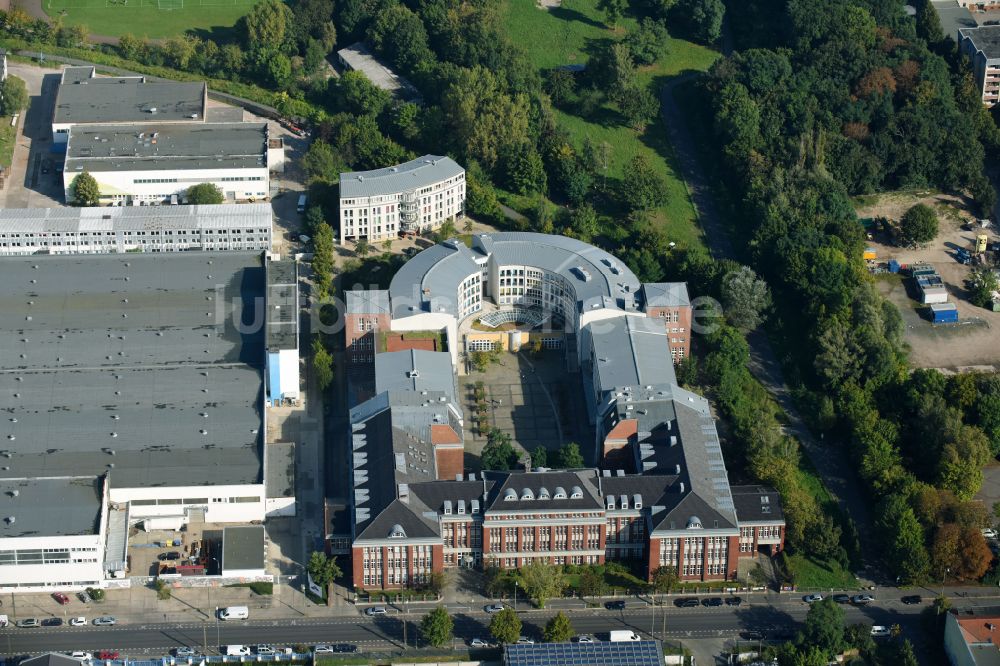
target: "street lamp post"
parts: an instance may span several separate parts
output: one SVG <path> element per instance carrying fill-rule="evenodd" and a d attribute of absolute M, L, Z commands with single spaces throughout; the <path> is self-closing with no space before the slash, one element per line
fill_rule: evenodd
<path fill-rule="evenodd" d="M 517 595 L 518 581 L 515 580 L 514 585 L 515 589 L 514 590 L 513 605 L 513 609 L 516 614 Z"/>
<path fill-rule="evenodd" d="M 215 621 L 217 632 L 217 638 L 216 649 L 221 653 L 221 640 L 220 636 L 219 613 L 219 608 L 215 606 Z"/>

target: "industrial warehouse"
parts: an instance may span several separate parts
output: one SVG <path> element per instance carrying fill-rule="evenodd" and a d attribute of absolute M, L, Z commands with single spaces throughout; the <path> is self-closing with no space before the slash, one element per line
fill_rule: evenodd
<path fill-rule="evenodd" d="M 262 441 L 265 430 L 264 387 L 266 327 L 261 323 L 267 282 L 263 253 L 193 252 L 189 253 L 11 257 L 0 260 L 0 306 L 10 324 L 0 343 L 2 438 L 0 553 L 0 591 L 76 590 L 91 587 L 129 586 L 129 576 L 151 574 L 137 567 L 129 548 L 130 530 L 166 530 L 185 546 L 185 556 L 160 575 L 208 574 L 242 578 L 264 575 L 264 551 L 238 552 L 242 545 L 263 542 L 263 522 L 270 512 L 294 513 L 294 497 L 287 497 L 287 450 L 276 450 L 277 462 Z M 234 532 L 234 544 L 194 537 L 218 526 L 218 534 L 253 523 L 260 537 Z M 207 551 L 223 562 L 220 568 L 208 563 Z M 236 570 L 226 572 L 225 559 L 240 562 Z"/>

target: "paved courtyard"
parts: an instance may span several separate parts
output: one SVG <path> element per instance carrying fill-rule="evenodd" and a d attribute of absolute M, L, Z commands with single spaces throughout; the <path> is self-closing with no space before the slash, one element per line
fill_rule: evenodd
<path fill-rule="evenodd" d="M 567 373 L 561 351 L 548 351 L 540 355 L 504 353 L 500 362 L 490 367 L 483 373 L 476 372 L 458 377 L 467 415 L 475 412 L 474 386 L 479 380 L 485 384 L 489 425 L 510 434 L 514 444 L 529 453 L 540 445 L 553 452 L 564 444 L 573 441 L 578 442 L 585 457 L 589 459 L 592 439 L 578 373 Z M 470 426 L 466 430 L 466 453 L 478 457 L 487 439 Z"/>

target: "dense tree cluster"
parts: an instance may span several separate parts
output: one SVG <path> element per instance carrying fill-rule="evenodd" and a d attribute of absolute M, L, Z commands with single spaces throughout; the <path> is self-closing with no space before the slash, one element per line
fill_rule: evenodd
<path fill-rule="evenodd" d="M 983 574 L 984 545 L 967 502 L 982 484 L 981 468 L 995 453 L 999 378 L 971 376 L 947 378 L 934 371 L 907 372 L 900 313 L 880 297 L 861 261 L 863 238 L 849 195 L 902 187 L 926 187 L 969 192 L 983 206 L 993 205 L 983 173 L 984 141 L 991 150 L 995 128 L 981 122 L 981 104 L 971 105 L 966 77 L 950 73 L 948 61 L 931 51 L 916 25 L 889 2 L 870 3 L 761 0 L 738 7 L 737 42 L 749 48 L 717 63 L 704 90 L 713 105 L 715 137 L 728 165 L 728 185 L 746 212 L 742 226 L 753 263 L 775 296 L 778 334 L 784 337 L 803 404 L 815 427 L 828 433 L 827 442 L 845 442 L 875 501 L 887 564 L 906 583 L 942 576 L 941 565 L 972 579 Z M 732 415 L 751 470 L 783 490 L 792 546 L 809 536 L 812 549 L 820 543 L 822 519 L 794 485 L 771 477 L 795 455 L 792 445 L 774 432 L 739 418 L 748 400 L 739 390 L 745 355 L 744 339 L 723 329 L 713 336 L 705 370 L 718 384 L 721 405 Z M 932 210 L 908 213 L 908 241 L 924 242 L 937 231 Z M 957 555 L 951 545 L 967 539 L 968 552 Z"/>

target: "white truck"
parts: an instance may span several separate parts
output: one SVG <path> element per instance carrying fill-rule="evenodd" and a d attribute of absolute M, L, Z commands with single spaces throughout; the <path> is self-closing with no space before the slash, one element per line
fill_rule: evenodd
<path fill-rule="evenodd" d="M 249 646 L 239 645 L 225 645 L 225 656 L 247 656 L 251 654 L 251 650 Z"/>
<path fill-rule="evenodd" d="M 641 640 L 640 636 L 633 631 L 629 630 L 613 630 L 609 632 L 609 641 L 613 642 L 632 641 L 637 641 Z"/>

